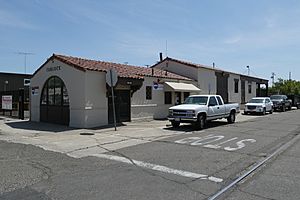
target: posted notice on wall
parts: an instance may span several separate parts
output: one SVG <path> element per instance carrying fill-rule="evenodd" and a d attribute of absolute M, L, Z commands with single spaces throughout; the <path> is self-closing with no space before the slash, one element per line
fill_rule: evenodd
<path fill-rule="evenodd" d="M 5 110 L 12 110 L 12 96 L 10 95 L 4 95 L 6 96 L 2 96 L 2 109 Z"/>
<path fill-rule="evenodd" d="M 39 93 L 39 87 L 37 86 L 33 87 L 31 89 L 31 94 L 34 95 L 38 95 Z"/>

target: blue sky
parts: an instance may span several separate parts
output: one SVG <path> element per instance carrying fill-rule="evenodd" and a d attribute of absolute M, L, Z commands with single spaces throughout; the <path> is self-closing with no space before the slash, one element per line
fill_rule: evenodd
<path fill-rule="evenodd" d="M 270 79 L 271 72 L 275 72 L 277 78 L 287 79 L 290 70 L 293 79 L 300 80 L 300 0 L 253 0 L 249 1 L 235 0 L 160 0 L 93 0 L 0 0 L 0 71 L 24 73 L 24 57 L 17 52 L 29 52 L 35 54 L 27 56 L 27 72 L 32 73 L 49 57 L 54 53 L 56 53 L 94 59 L 142 66 L 155 64 L 159 58 L 159 52 L 174 58 L 201 64 L 210 65 L 214 62 L 220 68 L 239 73 L 247 73 L 246 65 L 250 66 L 251 75 Z"/>

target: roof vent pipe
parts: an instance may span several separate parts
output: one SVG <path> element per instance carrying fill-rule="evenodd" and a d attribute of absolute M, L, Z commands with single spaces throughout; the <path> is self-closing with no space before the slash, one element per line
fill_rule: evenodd
<path fill-rule="evenodd" d="M 163 60 L 163 56 L 162 52 L 159 53 L 160 61 L 162 61 Z"/>

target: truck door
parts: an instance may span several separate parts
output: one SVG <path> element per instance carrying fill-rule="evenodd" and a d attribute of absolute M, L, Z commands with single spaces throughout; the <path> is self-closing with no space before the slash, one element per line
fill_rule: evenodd
<path fill-rule="evenodd" d="M 207 119 L 210 120 L 217 119 L 219 117 L 220 113 L 220 107 L 217 102 L 216 98 L 212 96 L 213 97 L 210 97 L 208 105 L 208 114 Z"/>
<path fill-rule="evenodd" d="M 219 109 L 217 110 L 219 110 L 219 114 L 223 116 L 221 117 L 225 117 L 226 112 L 225 108 L 226 109 L 223 102 L 219 96 L 216 97 L 219 105 Z"/>

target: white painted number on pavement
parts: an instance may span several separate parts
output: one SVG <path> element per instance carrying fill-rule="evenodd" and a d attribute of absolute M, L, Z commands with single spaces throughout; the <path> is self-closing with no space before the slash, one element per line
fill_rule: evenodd
<path fill-rule="evenodd" d="M 246 143 L 254 143 L 257 141 L 254 139 L 246 139 L 238 140 L 238 137 L 234 137 L 226 140 L 224 140 L 225 136 L 221 135 L 215 135 L 211 134 L 206 136 L 200 137 L 189 137 L 175 141 L 175 143 L 182 144 L 189 144 L 193 146 L 202 145 L 207 148 L 218 149 L 222 148 L 227 151 L 235 151 L 244 148 L 246 145 Z M 231 146 L 226 146 L 223 144 L 234 141 L 235 141 L 235 145 Z"/>

